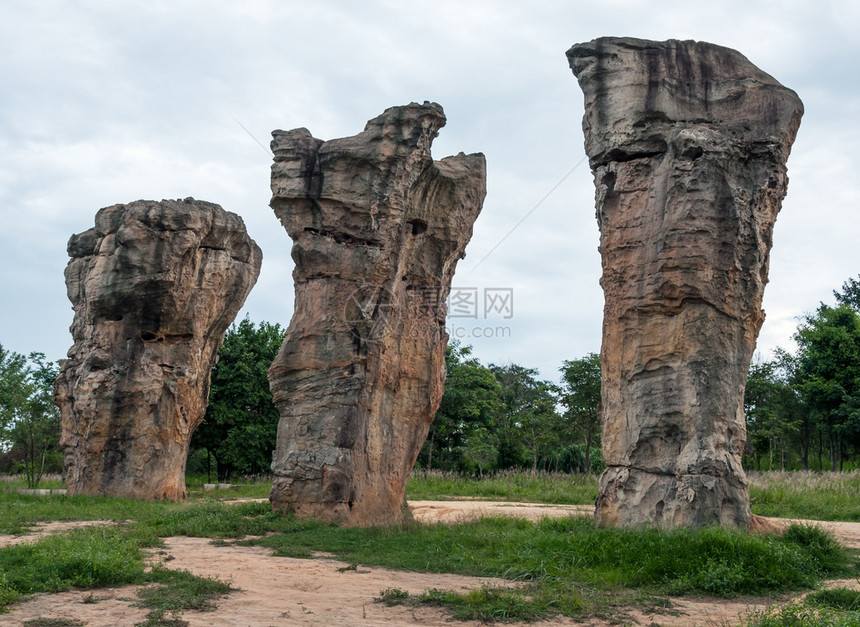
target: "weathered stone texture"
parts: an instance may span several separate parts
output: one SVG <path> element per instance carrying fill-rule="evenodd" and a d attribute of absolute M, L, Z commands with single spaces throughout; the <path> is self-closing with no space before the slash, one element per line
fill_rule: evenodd
<path fill-rule="evenodd" d="M 750 517 L 748 490 L 740 459 L 746 435 L 742 401 L 747 371 L 764 315 L 761 309 L 774 223 L 787 187 L 786 162 L 804 109 L 797 95 L 754 66 L 738 52 L 711 44 L 688 41 L 655 42 L 625 38 L 605 38 L 573 46 L 566 55 L 585 95 L 584 132 L 595 183 L 605 299 L 602 352 L 603 451 L 608 466 L 600 480 L 596 517 L 601 525 L 699 526 L 713 524 L 747 527 Z"/>
<path fill-rule="evenodd" d="M 65 271 L 67 291 L 76 314 L 71 328 L 74 341 L 55 384 L 55 399 L 60 408 L 66 480 L 70 494 L 93 494 L 152 499 L 185 499 L 184 469 L 190 437 L 204 416 L 208 400 L 210 373 L 225 334 L 258 277 L 262 258 L 260 248 L 248 237 L 242 219 L 217 205 L 188 198 L 183 201 L 140 201 L 101 209 L 96 215 L 94 228 L 72 237 L 67 247 L 71 259 Z"/>
<path fill-rule="evenodd" d="M 352 525 L 394 524 L 404 517 L 405 485 L 443 394 L 446 300 L 457 261 L 462 257 L 486 194 L 484 155 L 458 155 L 433 162 L 429 147 L 446 120 L 439 104 L 413 104 L 388 109 L 356 136 L 322 142 L 304 129 L 273 132 L 272 207 L 293 240 L 295 311 L 282 347 L 268 374 L 274 398 L 281 415 L 273 470 L 275 477 L 270 499 L 275 509 Z"/>

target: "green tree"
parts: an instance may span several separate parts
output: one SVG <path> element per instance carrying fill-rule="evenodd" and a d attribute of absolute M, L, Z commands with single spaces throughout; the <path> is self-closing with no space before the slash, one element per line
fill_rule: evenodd
<path fill-rule="evenodd" d="M 484 366 L 476 359 L 470 357 L 472 348 L 453 341 L 446 348 L 446 363 L 447 375 L 443 397 L 433 421 L 418 460 L 425 469 L 439 468 L 445 470 L 472 471 L 476 469 L 480 473 L 495 466 L 498 449 L 498 440 L 496 436 L 496 423 L 501 405 L 501 387 L 490 369 Z"/>
<path fill-rule="evenodd" d="M 564 362 L 560 370 L 562 375 L 561 402 L 565 409 L 564 416 L 569 432 L 578 433 L 584 441 L 585 454 L 583 472 L 591 472 L 592 468 L 591 451 L 599 437 L 601 390 L 601 369 L 599 356 L 593 352 L 579 359 Z"/>
<path fill-rule="evenodd" d="M 856 311 L 860 311 L 860 274 L 856 279 L 850 278 L 843 284 L 841 292 L 837 290 L 833 292 L 838 305 L 847 305 L 851 307 Z"/>
<path fill-rule="evenodd" d="M 744 406 L 747 428 L 748 449 L 752 456 L 757 469 L 761 471 L 761 461 L 764 454 L 768 454 L 768 469 L 772 469 L 774 464 L 773 457 L 779 453 L 780 467 L 784 471 L 786 464 L 786 451 L 800 431 L 802 420 L 796 391 L 790 383 L 787 376 L 787 364 L 791 363 L 789 356 L 783 354 L 770 361 L 757 361 L 751 364 L 745 389 Z"/>
<path fill-rule="evenodd" d="M 28 358 L 14 352 L 6 351 L 0 344 L 0 442 L 20 456 L 29 489 L 37 487 L 44 473 L 47 460 L 56 450 L 60 435 L 59 412 L 53 401 L 53 383 L 58 373 L 56 364 L 47 361 L 44 354 L 36 352 L 30 354 Z"/>
<path fill-rule="evenodd" d="M 499 465 L 504 468 L 518 466 L 527 459 L 533 473 L 537 471 L 540 461 L 553 459 L 560 443 L 558 430 L 560 418 L 556 409 L 558 402 L 558 388 L 550 382 L 538 379 L 538 371 L 515 364 L 509 364 L 504 366 L 490 365 L 491 369 L 502 389 L 501 399 L 502 404 L 498 427 L 501 450 L 503 454 Z"/>
<path fill-rule="evenodd" d="M 860 313 L 847 304 L 832 307 L 822 304 L 815 314 L 807 316 L 793 337 L 799 346 L 797 356 L 797 380 L 806 406 L 822 433 L 827 436 L 829 443 L 831 470 L 841 469 L 846 447 L 857 447 L 860 439 Z"/>
<path fill-rule="evenodd" d="M 6 351 L 0 343 L 0 436 L 8 439 L 8 430 L 22 411 L 27 399 L 26 388 L 28 373 L 26 357 L 20 354 Z M 8 440 L 4 440 L 7 446 L 11 444 Z"/>
<path fill-rule="evenodd" d="M 247 317 L 227 330 L 224 342 L 218 354 L 219 359 L 212 372 L 209 402 L 203 422 L 193 434 L 191 449 L 204 449 L 215 459 L 218 478 L 227 482 L 234 473 L 251 474 L 264 474 L 269 472 L 275 446 L 279 414 L 273 402 L 267 376 L 268 369 L 276 356 L 284 337 L 284 332 L 279 325 L 262 322 L 256 327 Z"/>

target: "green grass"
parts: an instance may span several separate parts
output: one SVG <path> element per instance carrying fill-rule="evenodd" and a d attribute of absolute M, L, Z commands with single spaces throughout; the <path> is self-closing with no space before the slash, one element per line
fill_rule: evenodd
<path fill-rule="evenodd" d="M 307 557 L 319 551 L 331 553 L 349 563 L 425 572 L 445 572 L 496 577 L 511 582 L 500 587 L 487 587 L 464 594 L 443 590 L 429 590 L 415 597 L 394 589 L 380 592 L 382 602 L 443 605 L 456 617 L 485 621 L 527 620 L 559 614 L 574 616 L 616 613 L 631 605 L 664 605 L 667 595 L 704 594 L 712 596 L 765 595 L 813 587 L 823 578 L 858 574 L 848 554 L 828 535 L 813 527 L 793 526 L 782 538 L 754 536 L 722 529 L 660 531 L 599 529 L 586 517 L 533 522 L 513 519 L 486 519 L 459 525 L 410 525 L 394 528 L 348 529 L 317 522 L 300 521 L 271 512 L 269 502 L 226 505 L 220 500 L 237 496 L 232 490 L 183 504 L 97 497 L 22 496 L 11 482 L 0 482 L 0 532 L 21 532 L 35 522 L 49 520 L 111 520 L 125 523 L 115 527 L 91 527 L 42 539 L 36 543 L 0 549 L 0 610 L 32 592 L 149 583 L 142 591 L 142 603 L 151 603 L 146 625 L 182 625 L 181 612 L 195 605 L 208 608 L 229 585 L 163 569 L 144 571 L 144 548 L 158 546 L 162 537 L 179 535 L 228 539 L 269 547 L 278 555 Z M 575 504 L 594 502 L 596 477 L 502 473 L 482 481 L 438 472 L 413 476 L 407 491 L 411 499 L 466 496 L 517 501 Z M 818 518 L 847 517 L 856 506 L 858 473 L 830 476 L 770 474 L 753 478 L 753 494 L 781 495 L 769 513 L 811 518 L 815 507 L 827 509 L 830 502 L 837 514 Z M 811 594 L 818 604 L 768 610 L 755 620 L 802 620 L 806 615 L 841 620 L 856 613 L 848 593 L 841 600 Z M 251 540 L 240 540 L 246 535 L 276 534 Z M 851 624 L 855 623 L 758 623 L 754 624 Z M 262 491 L 265 481 L 246 489 Z"/>
<path fill-rule="evenodd" d="M 154 533 L 161 537 L 179 536 L 226 538 L 238 538 L 248 535 L 259 535 L 270 532 L 285 531 L 302 524 L 272 511 L 269 502 L 247 502 L 229 506 L 218 502 L 201 502 L 182 505 L 164 505 L 161 510 L 142 510 L 133 527 Z"/>
<path fill-rule="evenodd" d="M 213 483 L 220 484 L 217 480 L 209 481 L 209 477 L 202 475 L 186 475 L 186 488 L 190 498 L 202 498 L 224 500 L 240 498 L 268 498 L 272 483 L 272 478 L 266 476 L 256 477 L 240 477 L 230 481 L 231 488 L 222 489 L 204 490 L 204 484 Z"/>
<path fill-rule="evenodd" d="M 407 484 L 407 498 L 414 500 L 440 500 L 467 497 L 477 497 L 492 500 L 531 502 L 550 504 L 582 504 L 593 505 L 597 494 L 597 476 L 554 473 L 546 473 L 500 472 L 481 479 L 457 473 L 415 471 Z"/>
<path fill-rule="evenodd" d="M 784 606 L 770 608 L 752 613 L 743 624 L 746 627 L 860 627 L 860 613 L 854 612 L 843 612 L 835 610 L 815 608 L 800 604 L 795 603 Z"/>
<path fill-rule="evenodd" d="M 133 534 L 117 528 L 102 527 L 96 528 L 91 527 L 46 537 L 35 543 L 29 543 L 0 549 L 0 570 L 6 587 L 20 594 L 28 594 L 38 592 L 57 592 L 73 588 L 90 588 L 139 583 L 145 581 L 142 547 L 157 546 L 161 542 L 154 534 L 142 532 Z"/>
<path fill-rule="evenodd" d="M 212 600 L 230 591 L 230 585 L 220 581 L 196 576 L 184 571 L 173 571 L 158 567 L 146 571 L 143 548 L 161 546 L 161 541 L 152 527 L 138 524 L 130 528 L 110 527 L 90 527 L 45 537 L 38 541 L 0 549 L 0 612 L 24 595 L 39 592 L 58 592 L 74 588 L 87 589 L 135 584 L 155 584 L 139 589 L 140 605 L 151 609 L 144 626 L 187 624 L 179 618 L 179 613 L 185 609 L 204 610 L 216 609 Z M 33 624 L 49 625 L 57 619 L 44 618 Z"/>
<path fill-rule="evenodd" d="M 860 591 L 842 587 L 822 590 L 806 597 L 805 602 L 810 605 L 836 610 L 860 612 Z"/>
<path fill-rule="evenodd" d="M 824 590 L 808 595 L 803 602 L 794 602 L 781 606 L 772 607 L 752 614 L 744 623 L 745 627 L 860 627 L 860 591 L 844 588 L 835 588 Z"/>
<path fill-rule="evenodd" d="M 770 516 L 828 521 L 860 522 L 860 471 L 842 473 L 801 471 L 781 472 L 749 472 L 750 492 L 753 513 L 765 516 Z"/>
<path fill-rule="evenodd" d="M 860 522 L 860 471 L 840 473 L 801 471 L 786 472 L 749 472 L 752 513 L 764 516 L 830 521 Z M 407 498 L 414 500 L 441 500 L 467 497 L 511 501 L 534 502 L 550 504 L 594 504 L 597 493 L 597 476 L 544 473 L 533 475 L 527 473 L 503 472 L 480 479 L 456 473 L 436 472 L 419 472 L 414 472 L 407 486 Z"/>
<path fill-rule="evenodd" d="M 848 556 L 833 538 L 815 527 L 793 526 L 784 537 L 762 537 L 714 527 L 697 531 L 624 530 L 595 528 L 591 521 L 583 518 L 547 519 L 537 523 L 516 519 L 492 518 L 459 525 L 417 525 L 400 528 L 341 528 L 319 524 L 276 535 L 241 542 L 270 547 L 279 555 L 302 556 L 314 551 L 330 552 L 351 563 L 425 572 L 448 572 L 469 575 L 501 577 L 513 581 L 536 581 L 567 582 L 596 587 L 658 587 L 674 594 L 704 593 L 713 595 L 760 594 L 814 586 L 821 576 L 852 573 Z"/>
<path fill-rule="evenodd" d="M 440 590 L 417 601 L 448 605 L 459 618 L 527 620 L 559 613 L 575 616 L 598 611 L 619 594 L 619 590 L 637 590 L 644 596 L 699 594 L 728 597 L 743 594 L 767 594 L 812 587 L 823 577 L 853 573 L 849 557 L 833 538 L 816 528 L 795 526 L 783 537 L 763 537 L 717 528 L 672 531 L 597 529 L 588 518 L 547 519 L 537 523 L 521 520 L 498 518 L 457 525 L 412 526 L 400 528 L 343 529 L 321 523 L 281 534 L 241 542 L 273 548 L 276 555 L 304 557 L 316 551 L 330 552 L 351 563 L 425 572 L 444 572 L 499 578 L 527 584 L 523 588 L 475 590 L 464 595 Z M 382 592 L 384 602 L 398 595 Z"/>
<path fill-rule="evenodd" d="M 216 579 L 198 577 L 186 571 L 177 571 L 156 567 L 149 573 L 147 578 L 152 584 L 140 589 L 137 594 L 140 599 L 139 606 L 150 608 L 146 621 L 137 624 L 148 627 L 158 625 L 187 625 L 179 617 L 182 611 L 188 610 L 205 611 L 214 611 L 216 607 L 214 601 L 233 590 L 229 584 Z"/>
<path fill-rule="evenodd" d="M 88 527 L 45 537 L 38 541 L 0 549 L 0 611 L 25 595 L 37 592 L 56 592 L 76 588 L 86 589 L 153 582 L 166 584 L 153 589 L 145 588 L 141 591 L 142 603 L 154 608 L 145 625 L 178 625 L 184 623 L 177 617 L 180 610 L 192 608 L 193 599 L 211 599 L 213 594 L 224 594 L 228 588 L 223 583 L 163 569 L 145 570 L 143 548 L 161 546 L 161 537 L 177 535 L 236 538 L 248 534 L 291 529 L 302 524 L 272 513 L 268 504 L 248 503 L 232 506 L 215 503 L 180 504 L 139 502 L 97 497 L 22 497 L 6 495 L 7 499 L 0 502 L 0 524 L 8 528 L 12 522 L 21 523 L 20 498 L 33 499 L 34 512 L 28 512 L 27 520 L 39 520 L 45 513 L 47 519 L 67 518 L 54 512 L 65 505 L 84 520 L 108 517 L 105 507 L 113 502 L 119 512 L 118 518 L 134 517 L 136 521 L 120 526 Z M 14 503 L 16 507 L 6 508 L 8 502 Z"/>

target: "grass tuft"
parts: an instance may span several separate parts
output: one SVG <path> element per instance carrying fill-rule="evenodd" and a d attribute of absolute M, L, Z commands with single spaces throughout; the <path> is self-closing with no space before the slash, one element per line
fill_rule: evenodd
<path fill-rule="evenodd" d="M 849 472 L 815 472 L 809 471 L 763 472 L 748 472 L 750 483 L 750 493 L 753 512 L 759 515 L 827 521 L 860 521 L 860 501 L 857 497 L 860 492 L 860 470 Z"/>
<path fill-rule="evenodd" d="M 811 607 L 795 603 L 791 603 L 784 606 L 768 608 L 764 610 L 753 612 L 743 623 L 743 627 L 860 627 L 860 613 L 854 612 L 842 612 L 829 609 Z"/>
<path fill-rule="evenodd" d="M 388 606 L 404 605 L 410 598 L 410 594 L 406 591 L 399 588 L 388 588 L 380 591 L 380 596 L 375 598 L 375 601 L 383 603 Z"/>
<path fill-rule="evenodd" d="M 200 577 L 193 575 L 187 571 L 177 571 L 166 569 L 162 567 L 154 567 L 146 579 L 155 584 L 141 588 L 138 592 L 139 606 L 158 610 L 171 611 L 193 610 L 198 611 L 212 611 L 216 609 L 214 602 L 219 597 L 229 593 L 233 589 L 229 584 L 216 579 Z"/>
<path fill-rule="evenodd" d="M 155 535 L 143 533 L 132 535 L 116 528 L 100 527 L 90 527 L 44 538 L 35 543 L 18 545 L 0 549 L 0 570 L 4 575 L 4 588 L 10 588 L 21 594 L 64 591 L 74 587 L 85 589 L 139 583 L 144 580 L 144 570 L 142 548 L 156 545 L 160 542 Z"/>
<path fill-rule="evenodd" d="M 820 591 L 806 597 L 805 603 L 812 606 L 834 610 L 848 611 L 853 612 L 860 612 L 860 591 L 842 587 L 838 587 Z"/>
<path fill-rule="evenodd" d="M 528 597 L 519 590 L 512 590 L 501 588 L 483 587 L 463 594 L 445 590 L 431 589 L 421 595 L 419 601 L 425 604 L 445 606 L 452 611 L 452 617 L 458 620 L 473 620 L 488 622 L 534 621 L 551 613 L 546 600 Z"/>

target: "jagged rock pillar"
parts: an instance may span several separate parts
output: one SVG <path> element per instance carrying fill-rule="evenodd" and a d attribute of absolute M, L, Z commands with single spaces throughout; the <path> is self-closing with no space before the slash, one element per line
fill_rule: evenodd
<path fill-rule="evenodd" d="M 665 527 L 717 524 L 747 528 L 750 517 L 747 481 L 740 462 L 746 435 L 743 406 L 746 376 L 764 314 L 761 309 L 774 223 L 787 187 L 786 162 L 804 109 L 796 94 L 750 63 L 738 52 L 711 44 L 689 41 L 654 42 L 627 38 L 604 38 L 573 46 L 566 55 L 585 95 L 584 142 L 595 180 L 605 300 L 602 348 L 602 444 L 607 468 L 600 478 L 596 517 L 599 525 L 631 527 L 644 524 Z"/>
<path fill-rule="evenodd" d="M 282 347 L 269 372 L 270 385 L 281 416 L 273 465 L 274 482 L 270 497 L 274 509 L 357 526 L 397 523 L 404 517 L 406 483 L 443 394 L 446 302 L 456 264 L 463 255 L 485 195 L 485 160 L 482 154 L 458 155 L 433 162 L 430 152 L 431 143 L 446 120 L 441 107 L 434 102 L 389 108 L 356 136 L 328 141 L 313 138 L 306 129 L 273 132 L 272 207 L 293 241 L 295 310 Z"/>
<path fill-rule="evenodd" d="M 67 290 L 75 312 L 71 330 L 74 342 L 55 382 L 54 398 L 61 410 L 61 441 L 69 494 L 94 494 L 134 498 L 183 500 L 185 496 L 185 464 L 191 435 L 202 420 L 207 406 L 210 375 L 225 333 L 258 278 L 262 256 L 259 247 L 248 237 L 242 218 L 214 204 L 189 198 L 183 201 L 140 201 L 101 209 L 95 216 L 95 228 L 71 237 L 67 248 L 71 259 L 65 271 Z"/>

